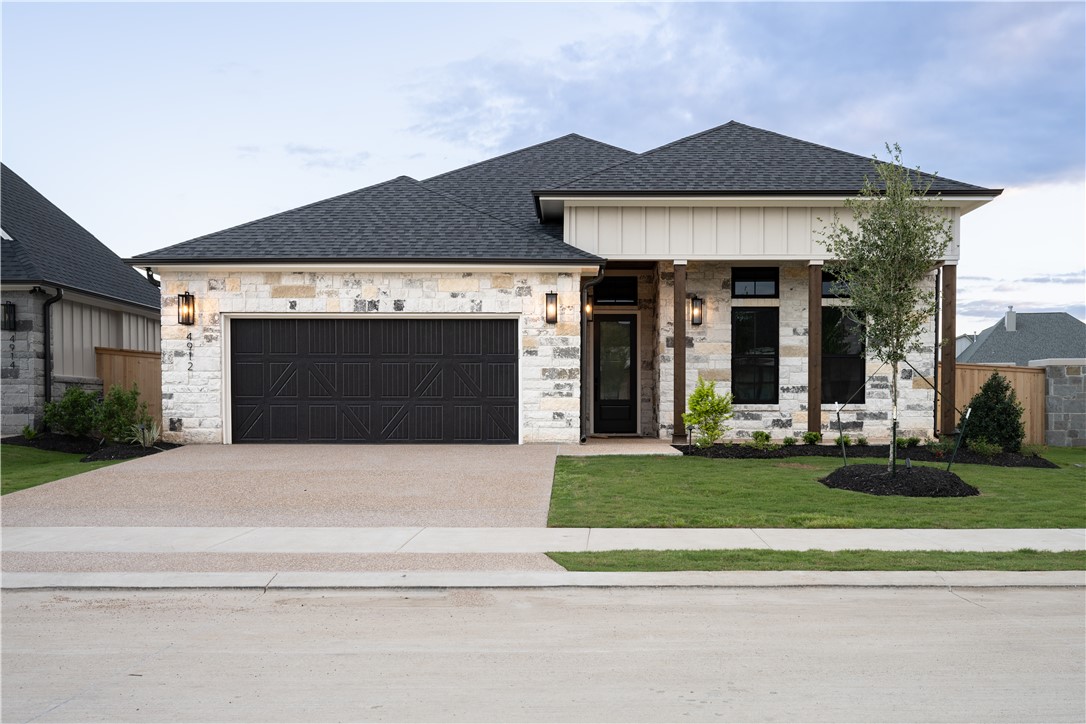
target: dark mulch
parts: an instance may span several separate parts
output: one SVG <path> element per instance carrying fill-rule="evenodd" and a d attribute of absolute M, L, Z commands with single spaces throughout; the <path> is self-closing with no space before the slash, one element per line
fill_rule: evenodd
<path fill-rule="evenodd" d="M 915 497 L 963 497 L 979 495 L 979 490 L 965 482 L 953 472 L 927 466 L 899 467 L 896 473 L 889 473 L 884 465 L 861 464 L 844 466 L 837 469 L 820 481 L 827 487 L 883 496 L 893 495 Z"/>
<path fill-rule="evenodd" d="M 159 441 L 152 449 L 130 444 L 104 444 L 97 439 L 86 437 L 76 437 L 48 432 L 42 432 L 29 439 L 21 435 L 2 439 L 3 444 L 17 445 L 50 451 L 84 455 L 80 462 L 88 462 L 133 459 L 180 447 L 181 445 Z"/>
<path fill-rule="evenodd" d="M 685 455 L 713 458 L 740 459 L 772 459 L 790 457 L 841 457 L 841 448 L 837 445 L 796 445 L 765 450 L 742 444 L 723 444 L 719 443 L 707 448 L 684 445 L 673 446 Z M 957 452 L 955 463 L 1008 467 L 1058 468 L 1059 466 L 1037 455 L 1023 455 L 1011 453 L 1001 453 L 991 456 L 978 455 L 964 447 Z M 939 455 L 921 446 L 910 448 L 898 448 L 898 459 L 901 464 L 907 458 L 917 462 L 949 462 L 949 454 Z M 872 458 L 889 459 L 889 445 L 852 445 L 847 448 L 847 458 Z"/>

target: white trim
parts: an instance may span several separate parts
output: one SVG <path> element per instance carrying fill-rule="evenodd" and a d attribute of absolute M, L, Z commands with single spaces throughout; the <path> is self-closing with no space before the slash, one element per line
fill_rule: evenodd
<path fill-rule="evenodd" d="M 414 313 L 283 313 L 237 312 L 220 314 L 223 385 L 221 403 L 223 431 L 222 440 L 225 445 L 232 445 L 232 386 L 230 336 L 232 319 L 242 318 L 259 319 L 426 319 L 432 320 L 483 319 L 515 319 L 517 323 L 517 349 L 518 395 L 517 415 L 518 435 L 517 444 L 524 444 L 523 354 L 523 313 L 451 313 L 438 315 Z"/>
<path fill-rule="evenodd" d="M 270 262 L 253 263 L 242 261 L 206 262 L 197 263 L 173 262 L 128 261 L 129 266 L 140 269 L 151 268 L 156 274 L 164 269 L 171 272 L 192 271 L 230 271 L 238 273 L 275 271 L 282 272 L 323 272 L 346 273 L 389 272 L 468 272 L 482 274 L 510 272 L 577 273 L 597 272 L 599 266 L 598 262 L 587 261 L 583 264 L 488 264 L 484 262 L 475 264 L 409 263 L 381 263 L 377 264 L 317 262 L 306 263 Z"/>
<path fill-rule="evenodd" d="M 740 207 L 758 206 L 791 207 L 803 206 L 814 207 L 825 207 L 842 206 L 845 200 L 857 198 L 858 194 L 830 196 L 821 195 L 813 196 L 745 196 L 728 195 L 684 197 L 678 194 L 667 196 L 580 196 L 548 195 L 539 197 L 540 205 L 562 203 L 565 207 L 588 206 L 661 206 L 692 207 L 719 206 Z M 925 201 L 945 207 L 975 208 L 996 199 L 997 195 L 978 195 L 967 196 L 937 196 L 925 197 Z"/>

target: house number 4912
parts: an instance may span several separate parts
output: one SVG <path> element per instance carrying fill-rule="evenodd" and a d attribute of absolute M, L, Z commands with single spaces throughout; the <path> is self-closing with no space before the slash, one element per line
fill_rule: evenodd
<path fill-rule="evenodd" d="M 193 352 L 192 333 L 187 333 L 187 340 L 188 356 L 189 360 L 188 365 L 188 371 L 193 371 L 193 364 L 192 360 L 193 356 Z"/>

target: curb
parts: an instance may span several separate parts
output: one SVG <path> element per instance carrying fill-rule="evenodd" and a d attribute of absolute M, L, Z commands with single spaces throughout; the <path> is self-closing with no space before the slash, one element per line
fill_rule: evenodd
<path fill-rule="evenodd" d="M 764 571 L 631 573 L 605 572 L 426 572 L 217 572 L 207 573 L 157 572 L 135 573 L 66 573 L 44 572 L 6 573 L 0 577 L 2 590 L 65 589 L 117 590 L 234 589 L 283 590 L 300 589 L 359 589 L 540 588 L 625 588 L 629 587 L 792 588 L 827 587 L 854 588 L 990 588 L 1019 587 L 1068 588 L 1086 587 L 1086 571 L 1036 571 L 1014 572 L 986 571 L 818 571 Z"/>

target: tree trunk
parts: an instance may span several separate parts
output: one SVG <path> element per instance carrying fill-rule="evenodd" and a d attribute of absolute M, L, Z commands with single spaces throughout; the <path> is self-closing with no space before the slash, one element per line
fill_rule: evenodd
<path fill-rule="evenodd" d="M 888 463 L 888 470 L 891 474 L 896 473 L 896 458 L 898 407 L 898 362 L 894 361 L 891 365 L 892 369 L 891 391 L 892 409 L 891 439 L 889 449 L 890 451 Z"/>

